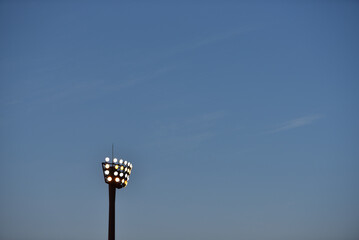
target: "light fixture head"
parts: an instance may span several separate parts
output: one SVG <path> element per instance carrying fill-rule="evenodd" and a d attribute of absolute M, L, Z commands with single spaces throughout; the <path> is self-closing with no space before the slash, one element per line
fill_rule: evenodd
<path fill-rule="evenodd" d="M 112 162 L 109 157 L 106 157 L 104 162 L 102 164 L 104 179 L 106 183 L 114 186 L 119 189 L 127 186 L 131 172 L 132 168 L 132 164 L 128 161 L 124 161 L 123 159 L 112 158 Z"/>

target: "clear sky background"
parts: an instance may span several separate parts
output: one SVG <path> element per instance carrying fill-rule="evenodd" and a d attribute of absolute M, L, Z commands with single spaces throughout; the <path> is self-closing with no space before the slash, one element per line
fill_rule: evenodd
<path fill-rule="evenodd" d="M 136 240 L 218 240 L 357 240 L 359 236 L 359 107 L 359 3 L 355 1 L 268 1 L 261 2 L 209 1 L 39 1 L 0 1 L 0 8 L 0 219 L 0 238 L 6 240 L 38 240 L 107 239 L 108 209 L 108 188 L 104 182 L 100 163 L 111 154 L 111 143 L 115 144 L 115 155 L 133 162 L 134 168 L 128 187 L 117 192 L 116 227 L 117 239 Z"/>

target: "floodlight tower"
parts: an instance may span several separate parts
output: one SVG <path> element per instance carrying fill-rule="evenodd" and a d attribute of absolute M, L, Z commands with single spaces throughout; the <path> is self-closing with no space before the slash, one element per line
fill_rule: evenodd
<path fill-rule="evenodd" d="M 120 189 L 126 187 L 128 183 L 131 172 L 133 167 L 131 163 L 122 159 L 118 160 L 117 158 L 114 158 L 113 149 L 113 144 L 112 146 L 112 160 L 108 157 L 105 158 L 105 162 L 102 162 L 102 166 L 104 177 L 105 183 L 109 184 L 109 223 L 108 236 L 108 240 L 115 240 L 115 205 L 116 189 Z"/>

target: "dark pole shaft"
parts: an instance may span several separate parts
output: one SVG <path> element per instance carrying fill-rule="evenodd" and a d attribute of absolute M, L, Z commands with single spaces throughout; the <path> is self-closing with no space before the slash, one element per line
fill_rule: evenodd
<path fill-rule="evenodd" d="M 115 240 L 115 206 L 116 188 L 111 184 L 109 184 L 109 227 L 108 236 L 108 240 Z"/>

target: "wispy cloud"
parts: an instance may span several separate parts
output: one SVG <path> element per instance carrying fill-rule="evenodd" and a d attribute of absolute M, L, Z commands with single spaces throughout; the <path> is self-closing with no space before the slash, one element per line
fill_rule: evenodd
<path fill-rule="evenodd" d="M 171 71 L 176 68 L 173 66 L 165 66 L 167 67 L 162 67 L 150 72 L 144 73 L 141 75 L 133 75 L 122 81 L 118 81 L 118 82 L 109 86 L 108 85 L 109 89 L 116 89 L 130 87 L 146 82 L 151 81 Z"/>
<path fill-rule="evenodd" d="M 322 115 L 316 114 L 317 115 L 312 115 L 298 118 L 294 119 L 291 120 L 283 123 L 278 127 L 267 132 L 268 133 L 275 133 L 292 129 L 300 127 L 311 124 L 322 117 Z"/>
<path fill-rule="evenodd" d="M 167 51 L 163 57 L 166 57 L 178 54 L 179 53 L 193 50 L 202 47 L 213 44 L 229 39 L 233 37 L 237 37 L 242 34 L 250 31 L 254 29 L 250 28 L 244 28 L 242 29 L 234 29 L 234 30 L 215 34 L 207 36 L 194 40 L 190 42 L 180 44 Z"/>
<path fill-rule="evenodd" d="M 15 105 L 22 105 L 20 104 L 32 105 L 62 103 L 72 103 L 75 101 L 85 101 L 92 98 L 101 97 L 105 94 L 109 94 L 116 91 L 123 90 L 140 85 L 146 82 L 155 80 L 161 76 L 171 71 L 175 67 L 168 66 L 149 71 L 147 71 L 140 74 L 135 74 L 128 76 L 118 77 L 120 80 L 106 81 L 98 78 L 90 80 L 81 80 L 50 85 L 42 84 L 37 84 L 38 88 L 34 88 L 25 95 L 13 96 L 10 98 L 0 97 L 0 107 L 12 107 Z"/>
<path fill-rule="evenodd" d="M 154 54 L 153 53 L 146 56 L 141 56 L 141 59 L 136 59 L 136 65 L 140 64 L 144 65 L 156 63 L 166 63 L 172 58 L 176 57 L 180 54 L 186 54 L 184 53 L 192 54 L 192 51 L 204 47 L 214 45 L 223 41 L 233 38 L 238 37 L 243 34 L 253 31 L 259 27 L 254 26 L 252 27 L 243 27 L 239 29 L 238 28 L 227 31 L 221 32 L 214 32 L 210 34 L 199 34 L 201 33 L 196 34 L 196 37 L 192 37 L 181 42 L 174 43 L 173 45 L 166 48 L 162 48 Z"/>
<path fill-rule="evenodd" d="M 249 30 L 242 30 L 235 29 L 237 30 L 234 30 L 222 33 L 218 33 L 215 35 L 205 37 L 196 41 L 194 41 L 191 43 L 186 44 L 181 46 L 178 46 L 175 50 L 174 48 L 174 52 L 180 52 L 184 51 L 191 50 L 204 46 L 217 43 L 218 42 L 237 36 L 240 34 L 245 32 Z"/>
<path fill-rule="evenodd" d="M 213 111 L 215 112 L 204 113 L 191 116 L 186 116 L 180 119 L 176 119 L 175 121 L 170 121 L 167 124 L 162 122 L 158 123 L 161 125 L 158 128 L 161 133 L 168 134 L 172 134 L 174 133 L 179 134 L 183 134 L 186 132 L 194 133 L 194 130 L 198 131 L 199 130 L 206 130 L 213 129 L 218 121 L 225 116 L 225 111 Z"/>
<path fill-rule="evenodd" d="M 155 133 L 154 135 L 156 140 L 152 141 L 150 144 L 157 147 L 161 147 L 166 146 L 167 148 L 186 149 L 196 147 L 215 137 L 217 133 L 216 132 L 216 125 L 225 115 L 225 111 L 214 111 L 216 112 L 203 113 L 190 116 L 186 116 L 179 119 L 178 117 L 171 120 L 163 121 L 159 122 L 155 128 Z"/>

